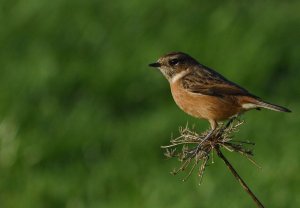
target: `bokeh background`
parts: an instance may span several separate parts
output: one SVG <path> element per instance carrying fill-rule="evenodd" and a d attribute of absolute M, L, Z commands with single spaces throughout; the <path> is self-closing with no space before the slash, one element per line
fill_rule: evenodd
<path fill-rule="evenodd" d="M 215 158 L 215 163 L 207 168 L 202 185 L 198 185 L 199 180 L 195 172 L 187 182 L 182 182 L 183 174 L 172 176 L 169 172 L 179 164 L 176 160 L 165 160 L 160 146 L 168 143 L 171 134 L 178 135 L 178 127 L 188 123 L 196 125 L 197 130 L 202 131 L 209 127 L 207 122 L 194 119 L 180 111 L 172 100 L 168 84 L 159 72 L 146 66 L 163 54 L 173 51 L 184 51 L 256 94 L 267 100 L 290 108 L 294 113 L 288 114 L 266 111 L 252 111 L 242 117 L 247 121 L 235 136 L 240 139 L 249 139 L 255 142 L 255 159 L 262 167 L 261 171 L 245 159 L 235 154 L 226 154 L 242 176 L 261 200 L 268 207 L 300 207 L 299 129 L 300 91 L 299 85 L 300 67 L 300 11 L 300 1 L 214 1 L 152 1 L 124 0 L 106 1 L 55 0 L 51 1 L 27 0 L 3 0 L 0 4 L 0 61 L 1 65 L 0 90 L 0 206 L 13 208 L 56 207 L 78 208 L 87 207 L 122 207 L 127 208 L 178 207 L 254 207 L 252 202 L 219 159 Z"/>

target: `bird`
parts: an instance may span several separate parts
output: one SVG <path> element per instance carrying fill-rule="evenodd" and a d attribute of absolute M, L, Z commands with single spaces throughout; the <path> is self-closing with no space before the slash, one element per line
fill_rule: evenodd
<path fill-rule="evenodd" d="M 181 52 L 171 52 L 159 58 L 156 62 L 149 64 L 149 66 L 159 69 L 160 71 L 168 81 L 171 89 L 171 93 L 176 104 L 186 113 L 194 117 L 207 120 L 210 124 L 210 130 L 204 139 L 205 140 L 209 138 L 217 128 L 219 122 L 237 117 L 247 111 L 254 109 L 260 110 L 262 108 L 280 112 L 291 112 L 290 110 L 284 107 L 264 101 L 259 97 L 249 92 L 248 90 L 229 80 L 219 73 L 212 69 L 200 63 L 188 54 Z"/>

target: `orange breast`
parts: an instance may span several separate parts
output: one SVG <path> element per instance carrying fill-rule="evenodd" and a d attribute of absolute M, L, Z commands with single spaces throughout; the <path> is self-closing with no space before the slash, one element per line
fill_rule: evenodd
<path fill-rule="evenodd" d="M 171 91 L 174 99 L 177 105 L 185 112 L 193 117 L 202 118 L 209 120 L 213 120 L 218 121 L 225 120 L 243 111 L 239 103 L 237 98 L 234 96 L 228 96 L 228 95 L 221 97 L 205 95 L 190 92 L 184 89 L 181 85 L 180 81 L 175 82 L 171 84 Z"/>

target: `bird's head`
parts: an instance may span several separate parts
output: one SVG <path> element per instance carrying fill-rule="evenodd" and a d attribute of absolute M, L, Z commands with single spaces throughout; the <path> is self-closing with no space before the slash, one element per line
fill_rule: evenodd
<path fill-rule="evenodd" d="M 159 69 L 169 82 L 172 82 L 181 75 L 187 74 L 189 69 L 194 66 L 199 64 L 198 63 L 198 62 L 190 56 L 189 55 L 182 52 L 172 52 L 159 58 L 156 63 L 149 64 L 150 67 L 154 67 Z"/>

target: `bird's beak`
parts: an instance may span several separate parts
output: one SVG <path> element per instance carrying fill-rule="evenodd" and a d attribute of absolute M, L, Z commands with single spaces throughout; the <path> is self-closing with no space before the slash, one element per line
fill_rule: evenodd
<path fill-rule="evenodd" d="M 161 64 L 157 62 L 149 64 L 150 67 L 156 67 L 157 68 L 161 66 Z"/>

